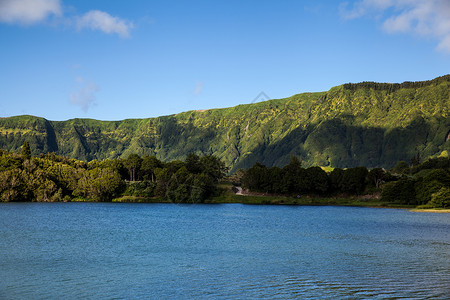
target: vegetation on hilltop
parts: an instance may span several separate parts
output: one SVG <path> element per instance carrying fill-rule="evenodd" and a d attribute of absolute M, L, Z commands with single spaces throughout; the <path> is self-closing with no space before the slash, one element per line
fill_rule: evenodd
<path fill-rule="evenodd" d="M 359 166 L 392 168 L 397 161 L 408 160 L 419 153 L 422 158 L 435 157 L 450 152 L 450 97 L 449 93 L 450 75 L 428 81 L 397 84 L 374 83 L 346 84 L 332 88 L 327 92 L 299 94 L 285 99 L 278 99 L 228 108 L 185 112 L 176 115 L 145 119 L 131 119 L 120 121 L 102 121 L 87 119 L 76 119 L 65 121 L 49 121 L 39 117 L 23 116 L 0 119 L 0 147 L 17 152 L 26 140 L 30 143 L 33 155 L 53 152 L 60 155 L 87 161 L 108 159 L 125 158 L 132 154 L 155 156 L 161 161 L 184 160 L 189 152 L 200 156 L 213 155 L 224 161 L 233 172 L 240 168 L 249 168 L 258 161 L 270 167 L 287 165 L 292 154 L 299 156 L 305 166 L 355 167 Z"/>
<path fill-rule="evenodd" d="M 352 83 L 348 83 L 343 85 L 344 89 L 355 90 L 361 88 L 371 89 L 378 90 L 387 90 L 388 92 L 392 92 L 396 91 L 400 89 L 419 88 L 425 87 L 427 86 L 438 85 L 442 83 L 450 80 L 450 75 L 441 76 L 436 78 L 432 80 L 412 82 L 408 81 L 401 83 L 382 83 L 372 82 Z"/>

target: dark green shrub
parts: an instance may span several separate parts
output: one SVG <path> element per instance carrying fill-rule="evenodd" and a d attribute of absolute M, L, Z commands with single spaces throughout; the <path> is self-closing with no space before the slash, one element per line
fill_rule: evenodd
<path fill-rule="evenodd" d="M 445 170 L 439 169 L 430 171 L 426 176 L 422 178 L 416 183 L 415 188 L 416 191 L 418 204 L 425 204 L 431 201 L 432 195 L 433 193 L 437 193 L 441 188 L 450 186 L 450 176 Z"/>
<path fill-rule="evenodd" d="M 405 173 L 409 173 L 409 164 L 406 162 L 404 161 L 400 161 L 390 170 L 394 173 L 400 174 Z"/>
<path fill-rule="evenodd" d="M 383 185 L 382 188 L 381 200 L 387 202 L 400 204 L 404 204 L 413 205 L 417 204 L 416 196 L 414 186 L 414 181 L 405 177 L 404 177 L 399 180 L 394 182 L 389 182 Z"/>
<path fill-rule="evenodd" d="M 450 188 L 448 187 L 443 187 L 437 192 L 432 194 L 430 202 L 427 204 L 431 206 L 431 207 L 442 208 L 446 208 L 450 207 Z"/>

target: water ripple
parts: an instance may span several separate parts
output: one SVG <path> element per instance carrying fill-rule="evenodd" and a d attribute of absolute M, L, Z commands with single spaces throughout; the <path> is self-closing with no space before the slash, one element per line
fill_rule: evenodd
<path fill-rule="evenodd" d="M 193 205 L 117 205 L 97 203 L 78 203 L 52 204 L 32 203 L 28 204 L 0 204 L 0 299 L 171 299 L 175 298 L 206 299 L 398 299 L 444 299 L 449 295 L 450 269 L 450 221 L 447 215 L 412 214 L 399 210 L 320 207 L 297 207 L 222 205 L 215 206 Z"/>

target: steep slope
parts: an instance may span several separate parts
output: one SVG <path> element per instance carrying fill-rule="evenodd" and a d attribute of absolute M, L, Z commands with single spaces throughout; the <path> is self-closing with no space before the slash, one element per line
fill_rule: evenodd
<path fill-rule="evenodd" d="M 50 152 L 86 160 L 125 157 L 132 153 L 143 155 L 154 155 L 163 160 L 181 159 L 191 152 L 216 155 L 235 169 L 248 167 L 258 161 L 270 166 L 286 164 L 292 154 L 299 155 L 307 165 L 317 164 L 326 166 L 347 167 L 361 165 L 390 167 L 399 160 L 408 160 L 419 153 L 423 157 L 436 156 L 445 151 L 450 151 L 450 93 L 450 74 L 430 81 L 395 84 L 366 82 L 357 84 L 346 84 L 335 87 L 326 92 L 300 94 L 284 99 L 279 99 L 228 108 L 186 112 L 175 115 L 145 119 L 132 119 L 120 121 L 102 121 L 87 119 L 76 119 L 65 121 L 52 121 L 30 116 L 22 116 L 0 119 L 0 147 L 17 152 L 25 140 L 29 141 L 34 154 Z"/>

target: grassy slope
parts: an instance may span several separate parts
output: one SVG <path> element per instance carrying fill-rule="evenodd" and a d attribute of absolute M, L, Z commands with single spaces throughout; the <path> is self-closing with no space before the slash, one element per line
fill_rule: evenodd
<path fill-rule="evenodd" d="M 397 160 L 408 160 L 418 152 L 424 157 L 439 155 L 444 150 L 450 151 L 450 118 L 449 114 L 450 100 L 449 92 L 450 75 L 411 87 L 398 85 L 395 89 L 359 84 L 347 89 L 346 85 L 334 87 L 327 92 L 299 94 L 285 99 L 279 99 L 222 109 L 184 112 L 176 115 L 146 119 L 132 119 L 120 121 L 101 121 L 89 119 L 76 119 L 65 121 L 52 121 L 30 116 L 22 116 L 0 119 L 0 147 L 10 150 L 17 151 L 25 140 L 29 141 L 35 154 L 54 151 L 58 154 L 86 160 L 125 157 L 132 153 L 154 155 L 163 160 L 182 159 L 190 152 L 216 155 L 235 169 L 248 167 L 259 161 L 269 166 L 286 164 L 292 154 L 299 155 L 307 165 L 319 164 L 324 166 L 345 167 L 360 165 L 391 167 Z"/>

